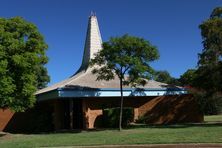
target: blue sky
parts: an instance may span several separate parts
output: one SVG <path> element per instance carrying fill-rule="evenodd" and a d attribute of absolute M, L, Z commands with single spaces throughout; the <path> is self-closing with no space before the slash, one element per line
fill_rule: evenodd
<path fill-rule="evenodd" d="M 82 60 L 88 17 L 92 10 L 96 12 L 103 41 L 107 41 L 112 36 L 119 36 L 126 33 L 144 38 L 150 41 L 153 45 L 157 46 L 160 53 L 160 59 L 151 65 L 157 70 L 168 70 L 173 77 L 178 77 L 190 68 L 195 68 L 197 61 L 197 55 L 202 49 L 200 30 L 198 29 L 198 25 L 208 18 L 214 7 L 222 6 L 222 0 L 92 0 L 8 0 L 1 0 L 0 9 L 0 17 L 6 17 L 21 16 L 27 20 L 37 25 L 38 28 L 45 38 L 46 42 L 49 46 L 47 53 L 50 60 L 47 66 L 51 80 L 50 84 L 58 82 L 72 75 L 79 67 Z"/>

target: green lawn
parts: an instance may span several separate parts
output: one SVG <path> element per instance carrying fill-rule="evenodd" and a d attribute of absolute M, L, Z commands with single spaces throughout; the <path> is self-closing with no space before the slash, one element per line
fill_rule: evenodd
<path fill-rule="evenodd" d="M 151 126 L 125 129 L 121 132 L 114 130 L 89 131 L 84 131 L 77 133 L 62 133 L 40 134 L 33 134 L 29 135 L 15 134 L 0 137 L 0 147 L 2 148 L 13 147 L 11 148 L 19 147 L 23 148 L 28 147 L 54 146 L 62 146 L 85 145 L 96 145 L 119 144 L 154 144 L 185 143 L 222 143 L 222 125 L 212 124 L 202 125 L 183 125 L 163 126 L 149 127 Z M 205 119 L 212 121 L 210 116 Z"/>
<path fill-rule="evenodd" d="M 222 115 L 212 115 L 208 116 L 204 116 L 204 121 L 207 122 L 222 122 Z"/>

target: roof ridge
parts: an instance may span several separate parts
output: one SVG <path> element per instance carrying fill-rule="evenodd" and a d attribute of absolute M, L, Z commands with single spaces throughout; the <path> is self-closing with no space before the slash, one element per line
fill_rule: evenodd
<path fill-rule="evenodd" d="M 66 84 L 67 85 L 71 83 L 75 80 L 77 80 L 77 79 L 82 77 L 82 76 L 86 75 L 86 74 L 88 70 L 84 71 L 86 72 L 82 71 L 81 71 L 72 76 L 71 78 L 73 78 L 71 81 Z"/>

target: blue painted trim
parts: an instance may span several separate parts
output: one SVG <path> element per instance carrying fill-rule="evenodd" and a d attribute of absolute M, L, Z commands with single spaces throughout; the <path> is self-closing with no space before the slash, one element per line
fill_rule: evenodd
<path fill-rule="evenodd" d="M 120 90 L 116 88 L 112 89 L 108 88 L 103 89 L 87 88 L 77 87 L 79 88 L 61 88 L 57 89 L 38 95 L 37 96 L 37 100 L 40 101 L 53 99 L 60 98 L 91 98 L 98 97 L 96 98 L 111 97 L 120 97 Z M 185 89 L 177 88 L 167 88 L 159 89 L 161 88 L 153 89 L 144 89 L 126 88 L 128 89 L 123 89 L 123 96 L 128 97 L 132 96 L 130 97 L 138 96 L 136 97 L 149 96 L 160 96 L 173 95 L 177 95 L 188 94 L 186 90 Z"/>
<path fill-rule="evenodd" d="M 121 95 L 119 89 L 117 92 L 116 90 L 112 91 L 108 90 L 109 91 L 101 90 L 96 90 L 98 91 L 90 90 L 86 91 L 88 90 L 83 91 L 79 90 L 60 90 L 59 93 L 59 97 L 78 97 L 76 98 L 85 97 L 91 97 L 89 98 L 96 97 L 120 97 Z M 183 91 L 179 91 L 161 90 L 156 91 L 158 90 L 153 91 L 149 90 L 150 91 L 145 91 L 123 90 L 123 96 L 127 97 L 128 96 L 159 96 L 172 95 L 176 95 L 187 94 L 187 91 L 181 90 Z"/>

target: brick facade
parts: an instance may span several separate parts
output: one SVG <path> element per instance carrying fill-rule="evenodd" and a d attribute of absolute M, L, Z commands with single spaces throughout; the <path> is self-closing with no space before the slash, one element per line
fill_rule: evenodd
<path fill-rule="evenodd" d="M 97 127 L 97 122 L 100 118 L 103 113 L 103 109 L 110 108 L 119 107 L 120 102 L 120 98 L 105 98 L 79 98 L 75 104 L 77 98 L 73 98 L 74 101 L 72 113 L 70 115 L 70 102 L 71 98 L 60 100 L 55 100 L 57 99 L 51 101 L 38 103 L 34 109 L 29 110 L 24 113 L 14 113 L 9 110 L 0 110 L 0 131 L 25 131 L 25 129 L 32 132 L 37 128 L 43 129 L 42 127 L 38 127 L 39 123 L 35 126 L 32 124 L 40 122 L 46 124 L 44 128 L 51 128 L 55 130 L 66 129 L 70 129 L 71 125 L 74 129 L 79 128 L 89 129 Z M 142 116 L 145 116 L 146 118 L 145 122 L 151 124 L 167 124 L 180 123 L 199 122 L 203 122 L 203 115 L 199 112 L 197 104 L 191 95 L 172 95 L 168 96 L 146 97 L 130 97 L 124 98 L 124 107 L 130 107 L 134 108 L 134 119 L 136 120 Z M 42 121 L 45 115 L 47 116 L 46 120 Z M 79 110 L 75 110 L 75 108 L 79 108 Z M 52 121 L 47 119 L 52 118 Z"/>
<path fill-rule="evenodd" d="M 139 117 L 144 116 L 147 118 L 146 123 L 153 124 L 163 124 L 184 123 L 199 122 L 203 122 L 203 114 L 200 113 L 198 109 L 198 105 L 197 104 L 191 95 L 172 95 L 170 96 L 147 97 L 133 97 L 129 98 L 129 97 L 124 99 L 124 106 L 127 107 L 133 107 L 134 109 L 134 120 L 137 120 Z M 86 128 L 94 128 L 94 123 L 95 123 L 98 116 L 102 115 L 102 109 L 113 107 L 119 107 L 119 98 L 94 98 L 92 99 L 85 99 L 84 103 L 85 109 L 82 111 L 85 112 L 85 117 L 84 117 L 86 125 Z"/>

